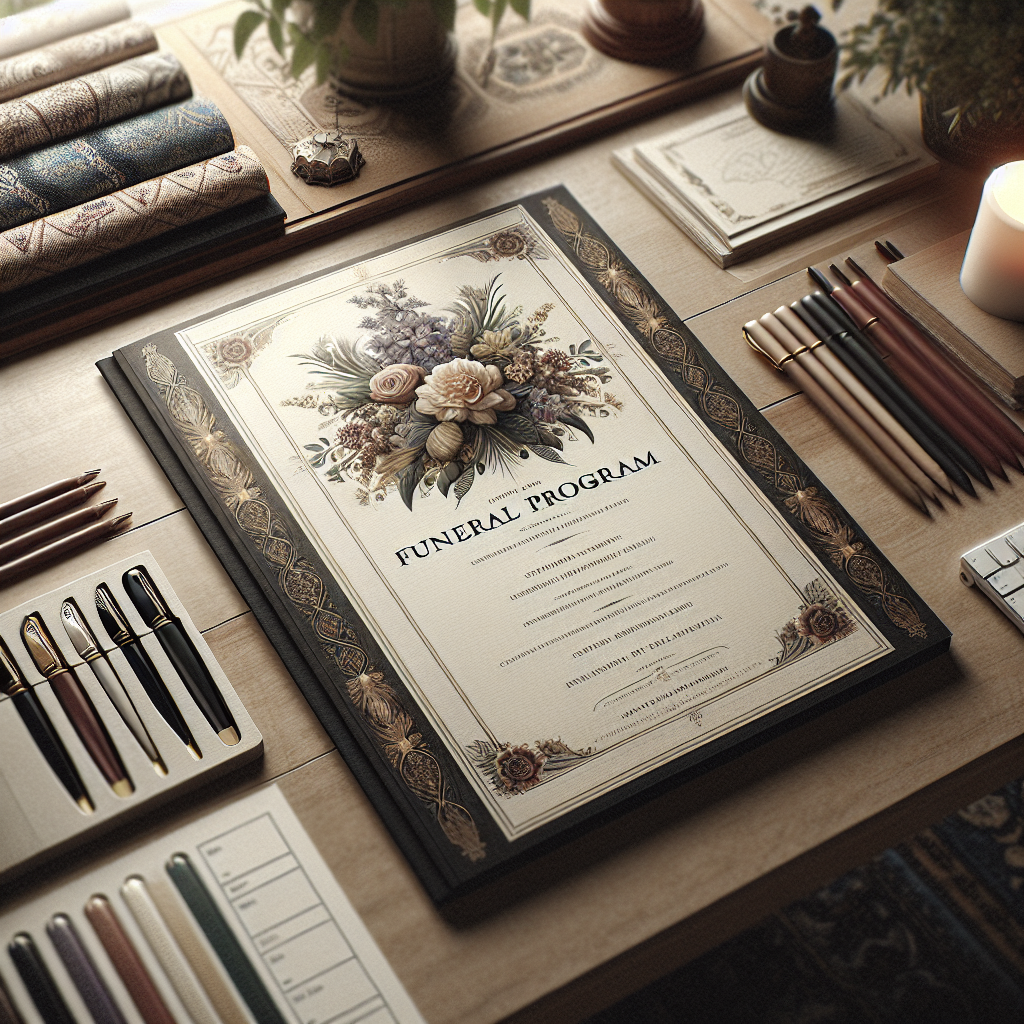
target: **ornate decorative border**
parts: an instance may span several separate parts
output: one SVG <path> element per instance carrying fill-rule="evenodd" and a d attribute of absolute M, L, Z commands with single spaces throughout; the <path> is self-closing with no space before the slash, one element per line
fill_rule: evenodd
<path fill-rule="evenodd" d="M 148 376 L 156 386 L 177 432 L 200 464 L 217 495 L 277 579 L 280 592 L 307 621 L 321 650 L 344 677 L 344 684 L 336 689 L 366 724 L 383 755 L 412 794 L 433 810 L 442 833 L 473 863 L 486 857 L 486 846 L 468 809 L 449 798 L 452 788 L 441 767 L 394 688 L 384 681 L 384 674 L 372 665 L 353 628 L 346 622 L 331 599 L 327 584 L 310 561 L 299 554 L 285 521 L 265 497 L 245 456 L 218 426 L 216 418 L 201 395 L 153 343 L 141 349 Z"/>
<path fill-rule="evenodd" d="M 902 591 L 901 584 L 883 564 L 878 553 L 854 529 L 843 510 L 823 495 L 809 481 L 809 472 L 760 431 L 759 425 L 748 420 L 730 387 L 716 380 L 705 364 L 697 347 L 674 324 L 672 314 L 661 306 L 615 250 L 586 229 L 578 216 L 555 198 L 541 200 L 553 224 L 583 265 L 596 275 L 597 281 L 617 308 L 651 346 L 681 378 L 702 411 L 711 421 L 731 434 L 738 457 L 756 472 L 793 518 L 810 533 L 814 543 L 851 581 L 862 594 L 876 602 L 894 625 L 916 639 L 927 638 L 927 630 L 916 607 Z"/>

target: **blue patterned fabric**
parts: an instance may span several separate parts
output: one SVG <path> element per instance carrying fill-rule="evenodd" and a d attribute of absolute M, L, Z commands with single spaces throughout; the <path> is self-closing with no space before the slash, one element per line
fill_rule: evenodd
<path fill-rule="evenodd" d="M 17 157 L 0 166 L 0 231 L 72 207 L 180 168 L 222 154 L 234 148 L 233 134 L 223 114 L 211 100 L 197 98 L 162 108 Z"/>
<path fill-rule="evenodd" d="M 1022 1024 L 1024 1015 L 1024 825 L 1020 779 L 951 816 L 855 870 L 589 1020 L 586 1024 Z"/>

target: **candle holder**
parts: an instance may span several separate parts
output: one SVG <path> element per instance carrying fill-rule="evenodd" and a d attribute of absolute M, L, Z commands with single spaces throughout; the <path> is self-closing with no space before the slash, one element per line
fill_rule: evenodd
<path fill-rule="evenodd" d="M 687 55 L 701 40 L 704 30 L 704 14 L 702 0 L 591 0 L 591 6 L 582 23 L 582 33 L 589 43 L 601 52 L 620 60 L 649 65 L 673 64 Z"/>
<path fill-rule="evenodd" d="M 797 16 L 792 11 L 789 16 L 797 22 L 779 30 L 768 44 L 763 66 L 752 73 L 744 84 L 743 95 L 749 114 L 770 129 L 783 132 L 802 132 L 829 124 L 834 115 L 833 81 L 837 65 L 838 51 L 835 37 L 819 25 L 820 13 L 812 6 L 805 6 Z"/>

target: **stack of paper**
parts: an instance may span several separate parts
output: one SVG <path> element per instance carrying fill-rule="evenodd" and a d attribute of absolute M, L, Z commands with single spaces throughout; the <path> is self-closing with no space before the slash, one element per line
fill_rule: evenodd
<path fill-rule="evenodd" d="M 791 238 L 906 189 L 937 173 L 938 161 L 919 144 L 896 133 L 858 101 L 846 95 L 837 102 L 835 120 L 813 136 L 791 136 L 772 131 L 750 117 L 741 101 L 727 110 L 613 155 L 615 162 L 633 183 L 722 267 L 759 254 Z"/>

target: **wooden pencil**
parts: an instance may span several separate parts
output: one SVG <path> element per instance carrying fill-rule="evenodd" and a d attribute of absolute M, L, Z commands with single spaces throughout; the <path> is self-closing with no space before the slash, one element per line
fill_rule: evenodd
<path fill-rule="evenodd" d="M 12 561 L 0 567 L 0 585 L 25 574 L 52 560 L 62 557 L 81 547 L 107 538 L 120 531 L 130 521 L 132 512 L 108 520 L 94 524 Z"/>
<path fill-rule="evenodd" d="M 6 518 L 58 495 L 89 483 L 99 474 L 100 469 L 85 472 L 75 477 L 60 480 L 0 504 L 0 519 Z"/>
<path fill-rule="evenodd" d="M 105 481 L 94 481 L 87 484 L 44 501 L 0 520 L 0 537 L 6 537 L 42 522 L 58 514 L 83 503 L 93 494 L 105 486 Z"/>
<path fill-rule="evenodd" d="M 772 314 L 766 314 L 760 320 L 789 351 L 795 352 L 802 348 L 806 349 L 798 358 L 830 394 L 859 424 L 924 493 L 937 499 L 903 463 L 904 458 L 929 481 L 938 485 L 955 497 L 952 484 L 944 470 L 840 361 L 785 305 Z"/>
<path fill-rule="evenodd" d="M 793 358 L 787 359 L 787 353 L 770 332 L 757 321 L 753 320 L 744 325 L 744 334 L 749 344 L 772 361 L 776 368 L 788 374 L 807 396 L 832 422 L 840 432 L 865 458 L 887 482 L 910 502 L 926 514 L 930 515 L 926 502 L 907 477 L 861 428 Z"/>

